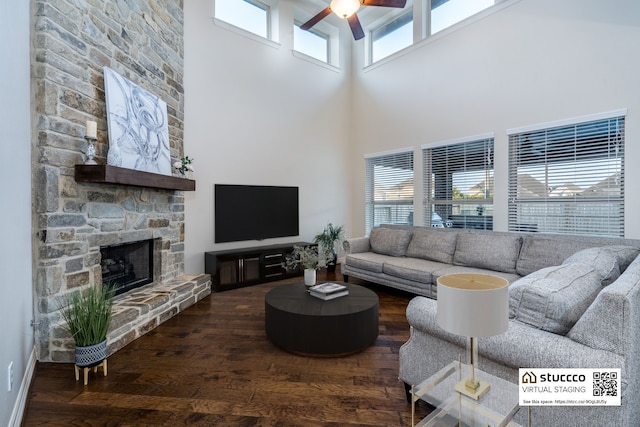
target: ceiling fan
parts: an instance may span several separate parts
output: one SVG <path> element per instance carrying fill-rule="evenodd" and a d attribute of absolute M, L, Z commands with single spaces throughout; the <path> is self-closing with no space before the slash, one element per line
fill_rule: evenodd
<path fill-rule="evenodd" d="M 364 32 L 356 13 L 360 6 L 376 6 L 400 8 L 404 8 L 407 0 L 331 0 L 330 5 L 299 27 L 303 30 L 308 30 L 320 21 L 329 15 L 333 12 L 339 17 L 347 20 L 351 29 L 354 39 L 357 40 L 364 38 Z"/>

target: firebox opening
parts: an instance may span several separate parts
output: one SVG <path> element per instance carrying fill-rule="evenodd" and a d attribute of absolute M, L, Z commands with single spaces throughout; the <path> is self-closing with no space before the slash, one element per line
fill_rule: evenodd
<path fill-rule="evenodd" d="M 100 247 L 101 258 L 102 282 L 116 286 L 116 295 L 118 295 L 153 282 L 153 240 L 146 240 L 142 241 Z"/>

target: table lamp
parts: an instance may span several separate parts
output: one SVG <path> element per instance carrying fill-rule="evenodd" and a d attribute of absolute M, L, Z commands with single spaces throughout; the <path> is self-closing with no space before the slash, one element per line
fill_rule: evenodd
<path fill-rule="evenodd" d="M 468 362 L 471 370 L 470 378 L 460 381 L 455 387 L 457 391 L 477 400 L 489 390 L 489 383 L 478 381 L 475 377 L 475 366 L 477 362 L 477 355 L 476 338 L 498 335 L 507 331 L 508 327 L 508 283 L 506 279 L 495 276 L 480 274 L 452 274 L 443 276 L 437 279 L 437 323 L 443 329 L 451 333 L 468 337 L 467 346 L 469 354 Z"/>

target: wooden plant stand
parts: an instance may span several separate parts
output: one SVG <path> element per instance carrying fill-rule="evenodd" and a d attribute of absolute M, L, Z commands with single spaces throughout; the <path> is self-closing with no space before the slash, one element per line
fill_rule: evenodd
<path fill-rule="evenodd" d="M 92 367 L 84 367 L 82 368 L 77 365 L 74 365 L 75 371 L 75 378 L 77 382 L 79 379 L 79 375 L 80 369 L 83 369 L 84 385 L 88 385 L 88 374 L 89 370 L 93 368 L 95 373 L 97 373 L 99 367 L 102 367 L 103 373 L 106 378 L 107 374 L 107 360 L 106 357 L 103 361 Z"/>

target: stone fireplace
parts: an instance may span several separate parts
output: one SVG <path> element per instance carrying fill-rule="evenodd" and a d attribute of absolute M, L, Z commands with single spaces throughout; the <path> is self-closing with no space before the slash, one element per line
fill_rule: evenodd
<path fill-rule="evenodd" d="M 115 298 L 114 314 L 108 336 L 108 355 L 210 294 L 209 275 L 185 275 L 184 270 L 184 194 L 179 187 L 158 187 L 133 180 L 124 185 L 117 182 L 88 182 L 78 179 L 76 165 L 83 164 L 86 157 L 85 124 L 88 119 L 98 122 L 98 139 L 96 145 L 96 162 L 105 165 L 108 148 L 108 135 L 103 75 L 103 67 L 107 66 L 164 100 L 168 107 L 170 144 L 172 162 L 183 156 L 184 91 L 182 86 L 183 68 L 183 21 L 182 0 L 111 2 L 78 2 L 33 0 L 34 10 L 32 57 L 34 109 L 33 171 L 34 239 L 34 322 L 36 330 L 36 354 L 39 361 L 72 362 L 74 344 L 61 319 L 60 308 L 72 293 L 103 282 L 124 256 L 105 255 L 104 248 L 145 241 L 151 242 L 152 276 L 148 283 L 134 289 L 126 289 Z M 124 275 L 137 267 L 123 265 Z"/>

